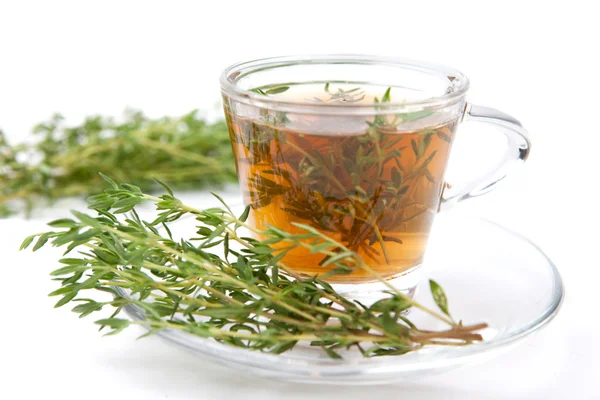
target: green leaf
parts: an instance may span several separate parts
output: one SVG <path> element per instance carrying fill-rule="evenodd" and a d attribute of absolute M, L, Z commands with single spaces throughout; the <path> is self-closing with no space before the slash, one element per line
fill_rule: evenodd
<path fill-rule="evenodd" d="M 82 272 L 88 269 L 88 267 L 84 265 L 68 265 L 70 266 L 63 267 L 55 270 L 50 273 L 51 276 L 60 276 L 69 274 L 77 272 Z"/>
<path fill-rule="evenodd" d="M 423 149 L 422 153 L 425 153 L 428 148 L 430 143 L 431 143 L 432 138 L 432 134 L 427 134 L 429 135 L 425 135 L 422 140 L 423 144 Z"/>
<path fill-rule="evenodd" d="M 351 251 L 345 251 L 347 252 L 342 252 L 334 256 L 328 258 L 322 265 L 322 266 L 326 266 L 330 264 L 334 263 L 347 258 L 351 258 L 355 257 L 355 253 Z"/>
<path fill-rule="evenodd" d="M 109 265 L 117 265 L 120 263 L 120 259 L 116 254 L 111 251 L 104 250 L 100 249 L 94 249 L 93 252 L 100 260 Z"/>
<path fill-rule="evenodd" d="M 396 336 L 404 336 L 404 333 L 401 328 L 397 323 L 395 319 L 391 317 L 390 311 L 384 311 L 378 319 L 385 333 Z"/>
<path fill-rule="evenodd" d="M 423 173 L 427 180 L 433 184 L 434 184 L 436 180 L 432 173 L 426 168 L 424 170 L 423 168 Z"/>
<path fill-rule="evenodd" d="M 49 239 L 53 234 L 53 232 L 48 232 L 39 236 L 39 237 L 36 243 L 33 248 L 33 251 L 36 251 L 45 245 Z"/>
<path fill-rule="evenodd" d="M 247 260 L 244 256 L 240 256 L 237 258 L 237 262 L 233 264 L 235 269 L 239 272 L 240 278 L 244 281 L 248 282 L 248 281 L 252 280 L 253 276 L 252 270 L 250 266 L 248 264 Z"/>
<path fill-rule="evenodd" d="M 211 191 L 211 195 L 212 195 L 219 200 L 219 201 L 229 212 L 229 213 L 233 214 L 232 210 L 230 208 L 226 203 L 222 197 L 216 193 Z M 216 211 L 222 211 L 218 209 L 217 209 Z"/>
<path fill-rule="evenodd" d="M 62 219 L 58 219 L 48 223 L 49 226 L 57 228 L 61 227 L 68 228 L 73 228 L 79 226 L 76 222 L 71 219 L 64 218 Z"/>
<path fill-rule="evenodd" d="M 443 313 L 450 317 L 451 316 L 448 310 L 448 303 L 447 298 L 441 286 L 435 281 L 430 279 L 429 281 L 431 293 L 436 304 L 440 309 Z"/>
<path fill-rule="evenodd" d="M 284 342 L 276 345 L 271 348 L 270 352 L 276 354 L 280 354 L 290 350 L 296 345 L 297 341 L 291 341 L 287 342 Z"/>
<path fill-rule="evenodd" d="M 399 319 L 400 319 L 407 324 L 408 327 L 412 329 L 417 329 L 417 327 L 407 318 L 403 315 L 399 315 Z"/>
<path fill-rule="evenodd" d="M 107 326 L 114 330 L 110 332 L 106 335 L 113 335 L 121 331 L 126 328 L 131 324 L 129 320 L 114 318 L 108 318 L 106 319 L 102 319 L 94 322 L 99 325 L 101 325 L 101 328 Z"/>
<path fill-rule="evenodd" d="M 82 318 L 94 312 L 102 310 L 103 304 L 90 299 L 78 299 L 77 301 L 82 301 L 86 303 L 80 304 L 74 307 L 72 311 L 79 314 L 79 318 Z"/>
<path fill-rule="evenodd" d="M 68 303 L 72 300 L 74 299 L 77 294 L 77 292 L 72 292 L 74 293 L 69 293 L 65 295 L 64 296 L 64 297 L 55 304 L 54 308 L 58 308 Z"/>
<path fill-rule="evenodd" d="M 363 356 L 367 357 L 378 356 L 389 356 L 402 355 L 414 349 L 408 346 L 400 344 L 395 344 L 393 347 L 373 346 L 364 352 Z"/>
<path fill-rule="evenodd" d="M 250 312 L 244 309 L 239 309 L 228 307 L 221 307 L 219 308 L 209 308 L 205 309 L 200 312 L 203 315 L 208 316 L 214 318 L 242 318 L 247 316 Z"/>
<path fill-rule="evenodd" d="M 188 325 L 184 325 L 184 326 L 183 330 L 200 337 L 206 338 L 211 336 L 211 332 L 209 330 L 209 326 L 205 325 L 201 325 L 189 324 Z"/>
<path fill-rule="evenodd" d="M 291 88 L 288 86 L 280 86 L 278 87 L 272 88 L 265 91 L 265 94 L 270 95 L 279 94 L 285 92 Z"/>
<path fill-rule="evenodd" d="M 322 243 L 320 244 L 310 248 L 310 254 L 318 253 L 326 251 L 331 248 L 332 248 L 333 245 L 330 243 Z"/>
<path fill-rule="evenodd" d="M 394 185 L 394 187 L 399 188 L 401 187 L 403 182 L 402 177 L 400 173 L 396 167 L 393 167 L 391 171 L 391 174 L 392 182 Z"/>
<path fill-rule="evenodd" d="M 107 176 L 100 172 L 99 173 L 99 174 L 102 178 L 103 179 L 116 189 L 120 188 L 119 187 L 117 183 Z"/>
<path fill-rule="evenodd" d="M 266 93 L 260 88 L 253 88 L 255 89 L 251 89 L 251 91 L 262 95 L 266 95 Z"/>
<path fill-rule="evenodd" d="M 243 212 L 239 217 L 238 219 L 243 222 L 247 222 L 246 221 L 249 215 L 250 209 L 251 211 L 251 206 L 249 205 L 250 206 L 246 206 Z"/>
<path fill-rule="evenodd" d="M 84 224 L 94 228 L 100 229 L 104 228 L 103 224 L 94 218 L 86 214 L 79 212 L 75 210 L 71 210 L 71 213 L 79 220 Z"/>
<path fill-rule="evenodd" d="M 413 139 L 411 139 L 411 143 L 412 149 L 414 153 L 418 160 L 419 156 L 420 158 L 420 153 L 419 148 L 415 140 Z"/>
<path fill-rule="evenodd" d="M 78 289 L 77 285 L 67 285 L 55 290 L 47 295 L 50 297 L 76 292 Z"/>
<path fill-rule="evenodd" d="M 224 260 L 226 261 L 229 254 L 229 233 L 226 233 L 224 237 L 223 245 L 224 247 Z"/>
<path fill-rule="evenodd" d="M 450 143 L 452 142 L 452 138 L 446 134 L 440 131 L 441 130 L 436 130 L 435 133 L 438 137 L 448 143 Z"/>
<path fill-rule="evenodd" d="M 271 247 L 267 246 L 258 246 L 256 247 L 252 247 L 247 249 L 243 249 L 244 252 L 252 253 L 260 255 L 270 254 L 274 251 Z"/>
<path fill-rule="evenodd" d="M 382 103 L 386 103 L 391 101 L 391 97 L 390 95 L 391 91 L 391 87 L 388 87 L 381 100 Z"/>
<path fill-rule="evenodd" d="M 29 247 L 33 241 L 37 236 L 38 235 L 32 235 L 27 237 L 26 237 L 21 244 L 19 250 L 23 250 Z"/>
<path fill-rule="evenodd" d="M 369 308 L 370 311 L 377 312 L 391 312 L 398 313 L 403 311 L 411 307 L 412 303 L 406 299 L 398 297 L 391 297 L 389 298 L 381 299 L 374 303 Z"/>
<path fill-rule="evenodd" d="M 143 201 L 143 198 L 135 196 L 123 198 L 113 203 L 112 208 L 117 209 L 112 212 L 115 214 L 123 213 L 131 211 L 134 207 Z"/>
<path fill-rule="evenodd" d="M 137 186 L 130 184 L 126 183 L 122 183 L 121 186 L 123 188 L 133 193 L 137 193 L 140 194 L 142 193 L 141 189 Z"/>
<path fill-rule="evenodd" d="M 107 210 L 111 208 L 113 204 L 116 200 L 105 194 L 101 194 L 103 195 L 91 196 L 86 200 L 91 204 L 87 207 L 91 209 L 102 210 Z"/>
<path fill-rule="evenodd" d="M 275 256 L 273 256 L 268 260 L 267 267 L 275 266 L 279 261 L 281 261 L 286 254 L 286 252 L 281 252 Z M 276 279 L 275 276 L 274 279 Z"/>
<path fill-rule="evenodd" d="M 168 193 L 170 196 L 174 198 L 175 196 L 172 190 L 167 184 L 160 180 L 156 178 L 153 178 L 155 182 L 162 186 Z"/>
<path fill-rule="evenodd" d="M 322 347 L 330 358 L 333 359 L 342 359 L 342 357 L 331 348 L 329 347 Z"/>
<path fill-rule="evenodd" d="M 104 216 L 108 219 L 114 223 L 118 222 L 118 219 L 113 215 L 106 211 L 101 209 L 97 209 L 96 211 L 100 214 Z"/>
<path fill-rule="evenodd" d="M 209 228 L 204 226 L 201 226 L 197 229 L 196 233 L 201 236 L 206 237 L 210 235 L 213 231 L 213 230 Z"/>
<path fill-rule="evenodd" d="M 219 225 L 221 226 L 218 226 L 208 235 L 206 240 L 209 241 L 210 241 L 218 237 L 224 232 L 226 227 L 223 225 Z"/>
<path fill-rule="evenodd" d="M 421 169 L 425 169 L 433 159 L 437 153 L 437 150 L 434 150 L 423 162 L 420 167 Z"/>

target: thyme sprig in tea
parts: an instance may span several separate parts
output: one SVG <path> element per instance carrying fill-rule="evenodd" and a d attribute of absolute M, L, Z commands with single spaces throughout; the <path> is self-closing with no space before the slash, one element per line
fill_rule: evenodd
<path fill-rule="evenodd" d="M 270 221 L 271 225 L 292 227 L 290 221 L 309 225 L 320 232 L 335 238 L 379 270 L 387 270 L 387 278 L 420 263 L 432 218 L 436 212 L 443 184 L 441 178 L 447 159 L 456 121 L 433 123 L 425 128 L 408 128 L 409 124 L 431 116 L 434 112 L 427 110 L 394 114 L 387 111 L 392 100 L 392 88 L 387 88 L 381 97 L 371 98 L 377 112 L 366 120 L 351 115 L 340 118 L 307 114 L 290 115 L 275 110 L 263 110 L 260 118 L 240 116 L 226 107 L 233 142 L 246 202 L 252 205 L 255 221 Z M 332 83 L 325 84 L 319 97 L 308 98 L 308 102 L 333 104 L 363 101 L 366 92 L 363 88 Z M 306 273 L 313 273 L 328 261 L 328 256 L 316 261 L 315 255 L 299 250 L 294 254 L 287 255 L 286 261 L 300 270 L 317 266 Z M 270 96 L 285 96 L 296 89 L 290 84 L 286 90 Z M 319 133 L 320 127 L 329 124 L 333 127 L 327 134 Z"/>
<path fill-rule="evenodd" d="M 61 297 L 56 306 L 75 304 L 73 311 L 83 317 L 109 309 L 113 311 L 111 316 L 96 321 L 103 328 L 110 328 L 109 334 L 115 334 L 132 325 L 145 325 L 151 334 L 163 329 L 175 329 L 238 347 L 278 354 L 290 350 L 300 341 L 322 349 L 332 358 L 341 358 L 340 349 L 354 349 L 366 357 L 403 354 L 430 345 L 462 346 L 483 339 L 477 332 L 486 324 L 465 325 L 449 317 L 446 297 L 440 285 L 432 281 L 431 287 L 434 298 L 443 313 L 430 309 L 398 291 L 376 272 L 355 252 L 309 225 L 297 224 L 298 234 L 271 227 L 261 231 L 247 223 L 250 206 L 238 215 L 219 197 L 223 207 L 198 209 L 182 203 L 165 184 L 166 193 L 158 197 L 143 192 L 139 187 L 129 184 L 118 184 L 107 178 L 112 187 L 103 193 L 90 198 L 90 206 L 98 215 L 73 211 L 73 218 L 58 219 L 49 224 L 54 230 L 29 237 L 23 242 L 22 249 L 32 246 L 35 251 L 47 244 L 66 248 L 65 257 L 60 260 L 62 266 L 51 273 L 62 285 L 50 295 Z M 363 269 L 375 279 L 389 286 L 386 297 L 368 306 L 342 296 L 318 275 L 307 277 L 298 275 L 282 261 L 285 254 L 300 246 L 328 258 L 326 271 L 333 275 L 338 270 Z M 432 331 L 417 328 L 405 312 L 413 307 L 448 325 L 446 330 Z M 170 226 L 185 215 L 194 218 L 197 232 L 189 237 L 176 238 Z M 133 305 L 144 311 L 146 317 L 142 322 L 120 318 L 124 306 Z M 157 210 L 153 220 L 141 220 L 135 209 L 142 202 L 154 203 Z M 249 230 L 260 235 L 262 240 L 249 237 L 243 232 Z M 93 294 L 110 296 L 103 301 Z"/>

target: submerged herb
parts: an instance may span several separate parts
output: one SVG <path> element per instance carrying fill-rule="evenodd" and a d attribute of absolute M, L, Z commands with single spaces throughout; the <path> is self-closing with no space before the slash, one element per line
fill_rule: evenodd
<path fill-rule="evenodd" d="M 270 86 L 258 87 L 250 90 L 253 92 L 265 96 L 279 94 L 285 92 L 290 89 L 290 87 L 285 85 L 281 85 L 283 86 Z"/>
<path fill-rule="evenodd" d="M 222 121 L 210 124 L 198 117 L 195 110 L 179 118 L 165 117 L 153 120 L 136 111 L 127 111 L 123 122 L 117 122 L 110 118 L 98 116 L 88 117 L 80 126 L 66 127 L 61 116 L 57 114 L 49 121 L 37 125 L 34 129 L 37 141 L 33 144 L 10 145 L 0 130 L 0 218 L 22 210 L 28 213 L 35 207 L 62 197 L 87 195 L 99 192 L 103 182 L 99 177 L 98 172 L 104 172 L 123 181 L 135 182 L 143 190 L 150 191 L 157 188 L 154 177 L 169 181 L 177 189 L 197 189 L 204 186 L 236 181 L 235 167 L 226 124 Z"/>
<path fill-rule="evenodd" d="M 484 328 L 486 323 L 466 326 L 426 307 L 398 291 L 368 266 L 357 253 L 307 225 L 297 224 L 301 232 L 292 234 L 273 227 L 259 231 L 246 223 L 249 206 L 238 217 L 225 202 L 222 208 L 197 209 L 182 203 L 165 184 L 166 193 L 159 197 L 147 194 L 134 185 L 117 183 L 105 178 L 113 186 L 102 194 L 91 197 L 89 207 L 97 212 L 96 216 L 73 211 L 74 218 L 56 220 L 49 224 L 54 230 L 29 237 L 23 242 L 22 249 L 33 245 L 34 251 L 48 243 L 66 248 L 65 257 L 59 261 L 63 266 L 50 274 L 62 283 L 50 296 L 61 296 L 56 306 L 77 303 L 73 310 L 82 317 L 110 308 L 115 309 L 111 316 L 95 321 L 103 328 L 110 328 L 109 334 L 115 334 L 134 324 L 145 325 L 152 334 L 162 329 L 176 329 L 238 347 L 278 354 L 290 350 L 300 341 L 322 348 L 331 358 L 340 358 L 339 350 L 356 349 L 366 357 L 403 354 L 428 345 L 464 345 L 483 339 L 476 331 Z M 300 246 L 329 258 L 328 263 L 334 269 L 363 269 L 389 287 L 387 296 L 368 307 L 344 297 L 318 276 L 307 278 L 299 276 L 282 262 L 283 255 Z M 405 316 L 408 308 L 415 308 L 448 325 L 447 330 L 433 331 L 419 329 Z M 186 238 L 173 237 L 169 225 L 187 214 L 196 220 L 196 235 Z M 158 213 L 152 221 L 141 220 L 134 208 L 142 202 L 153 202 Z M 119 317 L 126 305 L 135 305 L 145 312 L 145 321 L 131 321 Z M 91 299 L 86 292 L 101 293 L 115 296 L 104 300 Z M 259 234 L 265 239 L 258 240 L 244 236 L 244 229 Z M 441 287 L 433 292 L 439 305 Z"/>
<path fill-rule="evenodd" d="M 317 102 L 338 104 L 349 103 L 357 103 L 361 101 L 365 98 L 365 93 L 360 87 L 356 87 L 348 90 L 346 90 L 339 88 L 334 92 L 330 92 L 330 84 L 329 82 L 325 84 L 324 91 L 330 95 L 330 98 L 325 100 L 315 97 L 312 99 Z"/>
<path fill-rule="evenodd" d="M 430 110 L 395 115 L 379 113 L 365 123 L 366 129 L 363 134 L 321 136 L 286 129 L 287 117 L 266 110 L 260 121 L 229 116 L 236 124 L 232 134 L 233 140 L 244 147 L 238 151 L 238 161 L 250 165 L 252 171 L 242 181 L 246 197 L 256 211 L 278 200 L 283 204 L 281 210 L 288 214 L 287 218 L 299 219 L 321 232 L 340 234 L 342 242 L 352 251 L 359 251 L 372 261 L 381 257 L 389 265 L 388 243 L 403 244 L 397 233 L 404 224 L 415 223 L 414 231 L 429 229 L 426 216 L 436 212 L 437 191 L 441 190 L 441 183 L 436 178 L 439 174 L 439 165 L 434 170 L 430 166 L 440 149 L 450 141 L 452 125 L 448 124 L 411 132 L 398 131 L 398 126 L 404 122 L 417 120 L 431 115 Z M 363 100 L 365 94 L 360 87 L 334 90 L 328 82 L 323 89 L 331 98 L 320 102 L 350 102 Z M 385 111 L 386 103 L 390 103 L 392 88 L 388 88 L 381 98 L 374 98 L 376 109 Z M 414 151 L 414 162 L 402 164 L 402 159 L 407 159 L 410 151 Z M 433 137 L 441 138 L 441 142 L 431 146 Z M 324 257 L 321 264 L 325 265 L 329 257 Z"/>

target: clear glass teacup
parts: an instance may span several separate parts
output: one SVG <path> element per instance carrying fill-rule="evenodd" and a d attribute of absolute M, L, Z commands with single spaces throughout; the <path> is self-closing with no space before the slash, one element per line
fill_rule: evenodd
<path fill-rule="evenodd" d="M 530 146 L 527 134 L 518 121 L 496 110 L 467 103 L 465 97 L 470 84 L 466 76 L 449 67 L 408 60 L 356 55 L 322 55 L 318 56 L 272 58 L 240 63 L 225 69 L 221 78 L 224 107 L 236 161 L 240 185 L 246 205 L 251 205 L 250 223 L 259 230 L 272 226 L 294 233 L 302 231 L 295 223 L 309 225 L 359 254 L 370 267 L 385 279 L 394 279 L 397 288 L 411 292 L 418 280 L 417 272 L 423 260 L 432 223 L 437 213 L 462 200 L 485 193 L 504 177 L 510 167 L 527 159 Z M 458 124 L 468 120 L 491 123 L 506 135 L 510 144 L 504 158 L 492 172 L 460 188 L 452 187 L 443 179 Z M 327 272 L 322 255 L 299 247 L 285 255 L 282 262 L 299 274 L 310 276 Z M 348 274 L 331 275 L 326 281 L 350 287 L 372 282 L 374 277 L 362 269 Z"/>

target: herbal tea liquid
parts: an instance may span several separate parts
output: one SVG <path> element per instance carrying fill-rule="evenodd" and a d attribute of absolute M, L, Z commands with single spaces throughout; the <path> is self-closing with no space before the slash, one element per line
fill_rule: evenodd
<path fill-rule="evenodd" d="M 421 264 L 433 216 L 437 211 L 443 186 L 443 179 L 456 121 L 451 121 L 414 130 L 406 130 L 413 120 L 428 118 L 426 114 L 384 115 L 365 117 L 325 117 L 320 115 L 286 114 L 260 110 L 255 118 L 238 115 L 225 107 L 245 203 L 252 206 L 249 222 L 259 229 L 267 229 L 270 225 L 292 233 L 302 232 L 293 223 L 307 224 L 342 243 L 351 250 L 358 252 L 369 265 L 384 277 L 393 277 Z M 323 97 L 323 85 L 320 90 L 311 92 L 305 87 L 287 90 L 286 95 L 326 102 L 337 101 L 374 102 L 376 97 L 367 95 L 365 89 L 332 91 Z M 327 272 L 322 254 L 312 254 L 298 247 L 287 254 L 281 261 L 297 272 L 310 276 Z M 363 282 L 370 277 L 365 271 L 357 271 L 347 275 L 334 275 L 327 280 L 334 282 Z"/>

